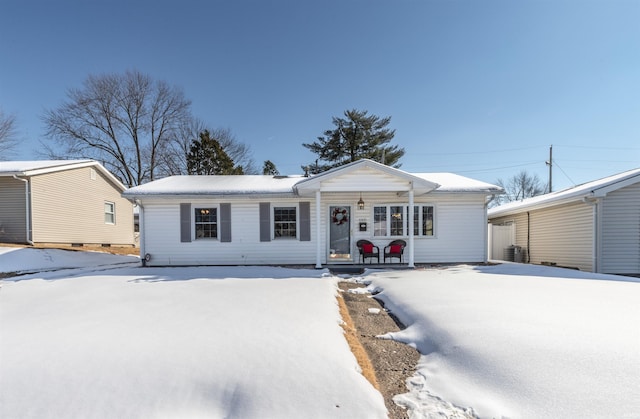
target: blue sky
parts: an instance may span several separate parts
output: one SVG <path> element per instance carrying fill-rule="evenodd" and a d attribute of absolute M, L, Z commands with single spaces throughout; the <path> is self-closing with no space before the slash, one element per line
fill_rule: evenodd
<path fill-rule="evenodd" d="M 43 110 L 56 108 L 65 100 L 67 89 L 80 87 L 89 74 L 120 73 L 132 68 L 182 88 L 192 103 L 192 113 L 212 127 L 230 128 L 238 140 L 249 145 L 258 164 L 270 158 L 282 173 L 295 174 L 316 158 L 301 143 L 313 141 L 332 126 L 331 118 L 353 108 L 392 118 L 390 127 L 396 130 L 395 142 L 406 149 L 401 169 L 414 172 L 452 172 L 489 182 L 507 179 L 523 169 L 547 182 L 549 145 L 553 145 L 555 190 L 640 166 L 640 0 L 512 0 L 464 1 L 459 0 L 193 1 L 54 1 L 0 0 L 0 108 L 17 116 L 21 147 L 13 159 L 36 159 L 40 140 L 44 140 Z"/>

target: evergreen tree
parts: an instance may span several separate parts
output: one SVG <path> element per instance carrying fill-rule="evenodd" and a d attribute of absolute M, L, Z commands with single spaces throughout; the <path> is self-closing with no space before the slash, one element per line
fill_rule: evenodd
<path fill-rule="evenodd" d="M 191 145 L 187 158 L 187 168 L 188 174 L 197 175 L 243 175 L 243 170 L 241 166 L 235 166 L 233 161 L 225 151 L 218 140 L 212 137 L 209 131 L 205 130 L 199 134 L 199 140 L 194 140 Z"/>
<path fill-rule="evenodd" d="M 275 176 L 279 175 L 279 172 L 276 167 L 274 163 L 269 160 L 265 160 L 263 166 L 263 175 L 271 175 Z"/>
<path fill-rule="evenodd" d="M 390 123 L 391 117 L 380 118 L 374 115 L 368 115 L 367 111 L 353 110 L 344 111 L 344 118 L 333 117 L 332 122 L 335 128 L 324 132 L 324 136 L 320 137 L 314 143 L 303 143 L 303 146 L 319 156 L 316 162 L 302 168 L 313 173 L 319 173 L 344 164 L 367 158 L 394 167 L 400 167 L 399 160 L 405 153 L 404 149 L 388 143 L 394 138 L 395 131 L 386 127 Z"/>

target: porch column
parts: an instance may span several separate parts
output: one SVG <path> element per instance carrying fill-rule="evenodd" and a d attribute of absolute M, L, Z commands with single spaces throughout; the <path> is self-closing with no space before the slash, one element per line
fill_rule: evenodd
<path fill-rule="evenodd" d="M 409 194 L 409 212 L 408 216 L 409 244 L 409 258 L 408 267 L 413 268 L 415 267 L 414 260 L 414 196 L 413 183 L 411 183 Z"/>
<path fill-rule="evenodd" d="M 322 240 L 321 231 L 321 193 L 318 189 L 315 194 L 316 208 L 316 263 L 315 268 L 319 269 L 322 268 L 321 260 L 322 258 L 322 248 L 321 244 Z"/>

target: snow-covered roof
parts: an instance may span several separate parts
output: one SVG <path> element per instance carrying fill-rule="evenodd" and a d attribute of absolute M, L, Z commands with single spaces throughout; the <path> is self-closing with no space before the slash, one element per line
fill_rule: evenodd
<path fill-rule="evenodd" d="M 246 195 L 266 195 L 297 196 L 297 187 L 302 183 L 308 185 L 314 177 L 304 177 L 299 175 L 289 176 L 249 175 L 207 175 L 189 176 L 184 175 L 168 177 L 131 188 L 122 194 L 126 197 L 132 199 L 155 196 L 190 196 L 213 195 L 221 196 Z M 414 179 L 421 181 L 425 184 L 436 186 L 435 192 L 459 193 L 498 193 L 502 191 L 499 187 L 486 183 L 450 173 L 420 173 L 409 175 Z"/>
<path fill-rule="evenodd" d="M 294 196 L 292 187 L 304 177 L 300 176 L 243 175 L 203 175 L 191 176 L 184 175 L 168 177 L 131 188 L 123 193 L 124 197 L 132 198 L 146 196 L 224 195 L 273 194 L 287 194 Z"/>
<path fill-rule="evenodd" d="M 36 160 L 34 161 L 0 161 L 0 176 L 11 176 L 15 175 L 28 176 L 35 174 L 32 172 L 38 172 L 37 174 L 52 172 L 60 170 L 65 170 L 71 167 L 95 163 L 91 160 Z"/>
<path fill-rule="evenodd" d="M 559 191 L 537 196 L 520 201 L 508 203 L 491 209 L 488 212 L 489 218 L 514 214 L 526 210 L 538 209 L 585 199 L 591 199 L 605 197 L 609 192 L 640 182 L 640 168 L 631 170 L 589 182 L 570 188 Z"/>
<path fill-rule="evenodd" d="M 466 177 L 451 173 L 413 173 L 414 176 L 427 180 L 434 183 L 436 183 L 440 186 L 434 191 L 439 192 L 449 192 L 453 193 L 466 192 L 481 192 L 493 194 L 501 193 L 503 190 L 498 186 Z"/>
<path fill-rule="evenodd" d="M 0 177 L 20 176 L 27 177 L 67 170 L 83 168 L 92 166 L 102 173 L 118 188 L 122 191 L 127 187 L 121 182 L 111 173 L 98 162 L 93 160 L 85 159 L 87 160 L 44 160 L 22 161 L 0 161 Z"/>

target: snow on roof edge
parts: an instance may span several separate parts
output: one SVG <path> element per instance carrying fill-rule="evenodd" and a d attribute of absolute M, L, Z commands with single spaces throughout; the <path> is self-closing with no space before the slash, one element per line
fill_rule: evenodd
<path fill-rule="evenodd" d="M 623 183 L 620 187 L 625 187 L 625 181 L 631 180 L 635 177 L 639 177 L 638 182 L 640 182 L 640 167 L 588 182 L 569 188 L 554 192 L 525 199 L 521 201 L 504 204 L 488 210 L 488 216 L 491 217 L 505 216 L 525 209 L 538 208 L 542 208 L 569 201 L 579 200 L 585 197 L 597 195 L 597 191 L 607 189 L 614 185 Z"/>

